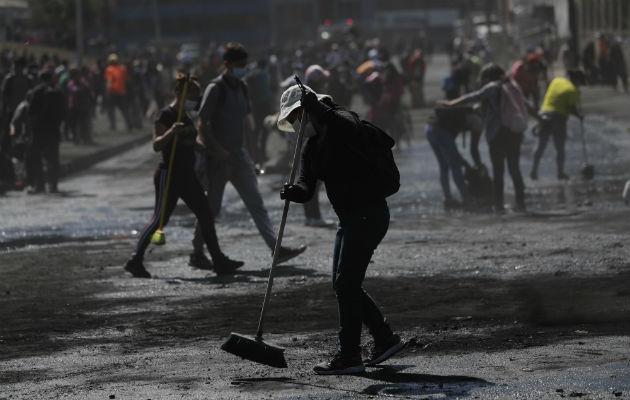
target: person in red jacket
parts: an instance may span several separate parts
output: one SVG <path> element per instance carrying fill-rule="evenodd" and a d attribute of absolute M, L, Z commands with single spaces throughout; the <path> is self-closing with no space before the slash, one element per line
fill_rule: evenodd
<path fill-rule="evenodd" d="M 532 98 L 534 108 L 538 106 L 540 96 L 538 86 L 538 79 L 540 63 L 538 57 L 534 54 L 529 54 L 525 60 L 520 60 L 514 63 L 510 73 L 510 77 L 517 82 L 526 98 Z"/>
<path fill-rule="evenodd" d="M 128 130 L 132 129 L 131 121 L 128 110 L 127 99 L 127 86 L 128 72 L 126 68 L 123 64 L 119 64 L 117 55 L 113 53 L 108 56 L 109 64 L 104 73 L 104 77 L 106 84 L 106 97 L 109 121 L 111 130 L 116 130 L 115 108 L 118 108 L 122 114 Z"/>
<path fill-rule="evenodd" d="M 410 81 L 409 85 L 412 98 L 412 108 L 419 108 L 424 106 L 424 99 L 423 86 L 425 70 L 426 66 L 422 50 L 418 48 L 414 50 L 413 55 L 409 58 L 407 66 L 407 71 Z"/>

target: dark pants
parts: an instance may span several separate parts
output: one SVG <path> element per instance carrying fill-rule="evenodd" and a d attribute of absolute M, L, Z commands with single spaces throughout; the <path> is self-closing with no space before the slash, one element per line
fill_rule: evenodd
<path fill-rule="evenodd" d="M 87 143 L 92 143 L 91 130 L 91 113 L 89 109 L 75 109 L 69 111 L 68 122 L 69 128 L 72 132 L 74 144 Z"/>
<path fill-rule="evenodd" d="M 214 165 L 211 160 L 198 157 L 197 173 L 199 180 L 207 190 L 207 202 L 215 217 L 219 214 L 226 184 L 230 181 L 243 201 L 260 233 L 268 247 L 273 251 L 276 241 L 276 234 L 260 193 L 253 163 L 246 151 L 242 148 L 239 154 L 233 154 L 228 161 L 220 165 Z M 200 239 L 200 230 L 203 226 L 200 220 L 197 221 L 193 243 L 193 252 L 198 253 L 203 252 L 203 243 Z"/>
<path fill-rule="evenodd" d="M 517 207 L 524 207 L 524 185 L 522 176 L 520 170 L 520 149 L 523 138 L 523 133 L 517 134 L 507 131 L 503 131 L 489 143 L 490 156 L 493 169 L 493 193 L 494 205 L 497 210 L 503 209 L 504 199 L 504 166 L 506 162 L 513 184 L 515 192 L 515 199 Z"/>
<path fill-rule="evenodd" d="M 215 261 L 223 256 L 219 246 L 214 224 L 214 218 L 208 204 L 203 190 L 196 178 L 193 168 L 179 172 L 175 171 L 171 177 L 170 186 L 167 193 L 165 189 L 167 170 L 164 166 L 159 166 L 154 173 L 155 197 L 155 205 L 153 217 L 143 229 L 132 257 L 142 260 L 153 234 L 159 227 L 160 218 L 162 211 L 162 204 L 165 200 L 163 227 L 166 226 L 176 206 L 178 200 L 180 197 L 193 212 L 197 218 L 200 233 L 208 248 L 210 254 Z"/>
<path fill-rule="evenodd" d="M 115 109 L 118 108 L 123 116 L 128 130 L 132 129 L 131 119 L 129 113 L 128 105 L 126 96 L 113 94 L 109 94 L 107 100 L 107 106 L 108 114 L 110 125 L 111 130 L 116 130 L 116 122 Z"/>
<path fill-rule="evenodd" d="M 462 201 L 466 202 L 470 201 L 471 197 L 462 172 L 462 162 L 453 135 L 445 129 L 438 126 L 427 124 L 426 129 L 427 138 L 438 161 L 440 172 L 440 180 L 445 200 L 452 200 L 449 177 L 449 170 L 452 175 L 455 183 L 460 193 Z"/>
<path fill-rule="evenodd" d="M 391 329 L 374 301 L 362 287 L 366 271 L 373 253 L 387 231 L 390 217 L 387 205 L 384 200 L 382 204 L 366 208 L 351 215 L 340 215 L 340 221 L 336 236 L 333 258 L 332 280 L 337 299 L 339 318 L 339 351 L 345 355 L 356 355 L 360 353 L 360 343 L 362 323 L 366 325 L 377 343 L 381 343 L 389 338 L 392 333 Z"/>
<path fill-rule="evenodd" d="M 539 133 L 537 146 L 534 154 L 532 170 L 537 172 L 538 166 L 550 137 L 552 137 L 556 152 L 557 172 L 558 176 L 564 174 L 565 149 L 565 145 L 567 133 L 567 117 L 557 113 L 549 112 L 545 114 L 547 118 L 541 126 Z"/>
<path fill-rule="evenodd" d="M 14 112 L 5 112 L 4 115 L 0 115 L 0 182 L 3 181 L 11 182 L 12 185 L 15 180 L 15 173 L 11 159 L 12 159 L 12 149 L 9 131 L 10 122 Z"/>
<path fill-rule="evenodd" d="M 46 184 L 51 191 L 56 191 L 58 186 L 59 166 L 59 141 L 42 141 L 35 139 L 27 151 L 26 160 L 26 171 L 28 184 L 38 190 L 43 190 Z"/>
<path fill-rule="evenodd" d="M 252 159 L 257 163 L 263 163 L 267 160 L 266 149 L 268 134 L 267 130 L 264 127 L 264 120 L 266 116 L 273 113 L 272 107 L 269 105 L 273 103 L 270 101 L 267 102 L 254 104 L 252 106 L 252 114 L 254 121 L 254 132 L 251 131 L 250 146 L 255 153 L 251 155 Z"/>

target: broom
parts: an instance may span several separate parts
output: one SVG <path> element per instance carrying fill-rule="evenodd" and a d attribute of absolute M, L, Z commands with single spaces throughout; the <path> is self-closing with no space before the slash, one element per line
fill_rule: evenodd
<path fill-rule="evenodd" d="M 178 139 L 178 135 L 175 135 L 173 139 L 171 152 L 170 154 L 166 181 L 160 214 L 159 224 L 158 228 L 151 237 L 151 242 L 157 245 L 164 245 L 166 241 L 163 229 L 165 211 L 167 200 L 168 190 L 170 186 L 171 173 Z M 186 100 L 187 94 L 189 76 L 187 75 L 184 84 L 180 100 L 176 123 L 181 122 L 183 115 L 184 104 Z"/>
<path fill-rule="evenodd" d="M 593 165 L 588 163 L 586 147 L 584 128 L 584 124 L 583 120 L 580 120 L 580 128 L 582 145 L 583 155 L 584 162 L 581 169 L 581 175 L 583 179 L 588 180 L 593 179 L 595 171 Z"/>
<path fill-rule="evenodd" d="M 289 207 L 290 201 L 286 198 L 274 251 L 265 295 L 260 315 L 256 337 L 254 338 L 246 336 L 233 332 L 227 340 L 221 347 L 222 350 L 255 362 L 279 368 L 287 368 L 287 364 L 284 356 L 284 348 L 268 343 L 263 342 L 263 322 L 265 314 L 271 295 L 271 291 L 273 283 L 273 273 L 280 247 Z M 289 183 L 293 183 L 299 162 L 299 158 L 306 122 L 306 113 L 303 108 L 302 113 L 300 128 L 294 153 L 292 166 Z M 301 88 L 303 93 L 305 93 L 305 89 L 296 75 L 295 80 Z"/>

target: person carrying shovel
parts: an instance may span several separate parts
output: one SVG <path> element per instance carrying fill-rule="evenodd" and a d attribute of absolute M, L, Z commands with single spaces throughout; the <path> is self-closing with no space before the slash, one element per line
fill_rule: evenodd
<path fill-rule="evenodd" d="M 364 371 L 365 365 L 372 366 L 384 361 L 402 349 L 405 344 L 399 335 L 395 334 L 374 301 L 362 286 L 366 271 L 373 253 L 387 232 L 390 217 L 385 195 L 375 187 L 372 174 L 360 154 L 362 147 L 359 147 L 364 127 L 357 115 L 337 106 L 328 95 L 317 94 L 307 87 L 303 90 L 299 85 L 293 85 L 281 95 L 278 128 L 284 131 L 299 131 L 303 108 L 313 129 L 306 129 L 313 135 L 306 139 L 301 158 L 300 175 L 295 184 L 285 184 L 279 195 L 283 199 L 302 204 L 314 197 L 317 179 L 324 182 L 328 197 L 339 219 L 333 255 L 333 285 L 337 298 L 339 317 L 338 350 L 331 360 L 315 365 L 314 370 L 317 374 L 352 374 Z M 368 360 L 362 361 L 360 344 L 362 324 L 366 325 L 374 339 L 374 347 Z"/>
<path fill-rule="evenodd" d="M 202 136 L 198 134 L 192 121 L 185 112 L 196 108 L 201 94 L 200 85 L 195 77 L 179 74 L 176 80 L 174 91 L 175 98 L 171 103 L 160 111 L 155 122 L 152 142 L 154 151 L 162 153 L 162 160 L 154 173 L 155 195 L 155 210 L 151 219 L 141 232 L 135 250 L 123 268 L 135 277 L 150 278 L 150 274 L 143 265 L 143 257 L 154 233 L 165 225 L 175 208 L 177 201 L 181 198 L 197 217 L 203 238 L 212 257 L 214 272 L 220 275 L 233 273 L 243 262 L 229 259 L 220 249 L 214 225 L 214 218 L 207 202 L 203 189 L 197 179 L 194 169 L 194 151 L 209 151 L 213 148 L 210 144 L 207 146 Z"/>

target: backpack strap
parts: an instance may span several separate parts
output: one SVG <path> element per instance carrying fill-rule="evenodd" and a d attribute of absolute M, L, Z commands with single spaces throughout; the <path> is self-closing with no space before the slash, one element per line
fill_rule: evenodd
<path fill-rule="evenodd" d="M 215 113 L 217 108 L 222 108 L 225 103 L 226 93 L 225 83 L 224 83 L 222 79 L 222 75 L 219 75 L 219 76 L 211 80 L 212 85 L 213 83 L 217 87 L 219 91 L 217 99 L 216 107 L 215 108 Z"/>

